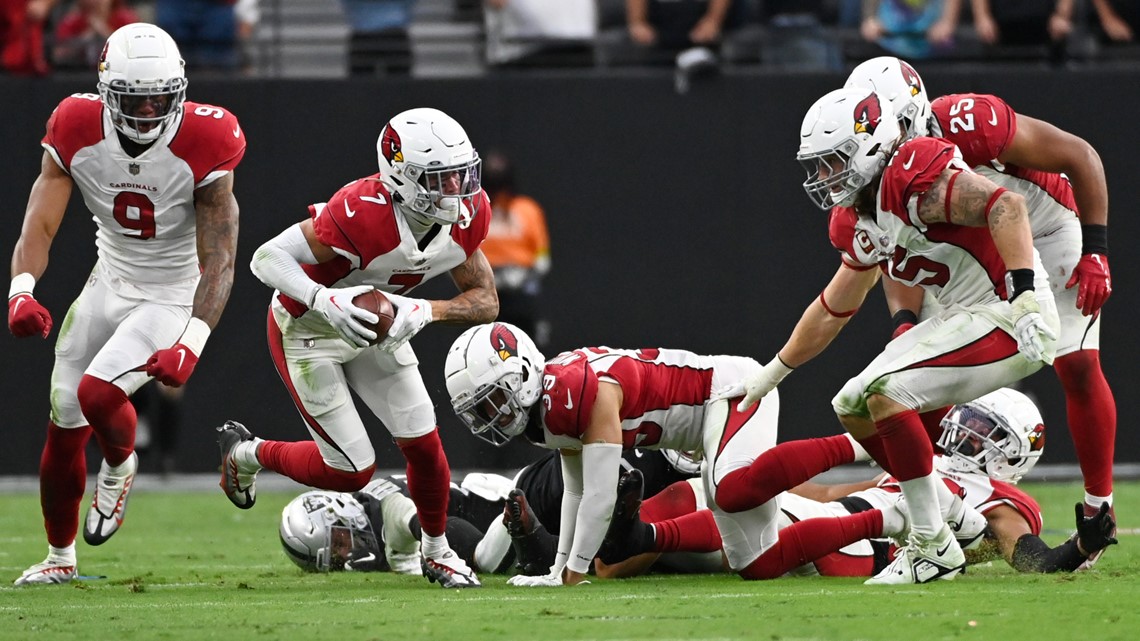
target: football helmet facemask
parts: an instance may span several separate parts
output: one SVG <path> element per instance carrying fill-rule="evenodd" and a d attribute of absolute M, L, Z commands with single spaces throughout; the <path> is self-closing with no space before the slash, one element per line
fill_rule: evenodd
<path fill-rule="evenodd" d="M 937 443 L 945 451 L 939 462 L 939 468 L 950 472 L 984 474 L 993 479 L 1015 483 L 1030 471 L 1042 454 L 1045 441 L 1043 419 L 1036 405 L 1025 395 L 1013 389 L 1002 388 L 970 402 L 953 406 L 941 422 L 943 432 Z"/>
<path fill-rule="evenodd" d="M 309 572 L 322 572 L 344 570 L 346 562 L 352 559 L 366 558 L 370 554 L 382 559 L 384 552 L 360 502 L 350 494 L 324 491 L 308 491 L 293 499 L 283 509 L 280 527 L 280 538 L 286 554 L 296 565 Z"/>
<path fill-rule="evenodd" d="M 377 152 L 380 178 L 405 214 L 422 224 L 458 224 L 465 228 L 470 222 L 478 205 L 476 198 L 480 192 L 480 159 L 461 125 L 442 111 L 430 108 L 416 108 L 398 114 L 386 124 L 377 141 Z"/>
<path fill-rule="evenodd" d="M 518 328 L 507 323 L 498 322 L 470 328 L 458 337 L 449 349 L 445 364 L 445 382 L 455 413 L 474 435 L 497 446 L 503 445 L 526 429 L 530 411 L 541 398 L 544 358 L 530 337 Z"/>
<path fill-rule="evenodd" d="M 848 88 L 858 87 L 871 89 L 890 102 L 896 116 L 899 120 L 907 139 L 929 135 L 930 130 L 931 106 L 923 81 L 913 67 L 904 61 L 889 55 L 870 59 L 857 66 L 849 76 L 844 86 Z"/>
<path fill-rule="evenodd" d="M 110 35 L 101 54 L 98 66 L 98 91 L 109 112 L 115 129 L 135 142 L 143 144 L 153 142 L 166 132 L 181 113 L 188 83 L 184 71 L 184 64 L 175 41 L 161 28 L 145 23 L 133 23 L 120 28 Z"/>
<path fill-rule="evenodd" d="M 832 91 L 821 98 L 807 111 L 801 127 L 801 143 L 796 157 L 808 173 L 803 187 L 814 203 L 826 211 L 835 205 L 852 206 L 859 192 L 876 180 L 902 139 L 901 130 L 888 101 L 869 89 L 861 88 L 845 88 Z"/>

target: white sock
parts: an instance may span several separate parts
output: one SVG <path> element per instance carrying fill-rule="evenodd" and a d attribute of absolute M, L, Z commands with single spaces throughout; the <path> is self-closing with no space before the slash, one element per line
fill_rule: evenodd
<path fill-rule="evenodd" d="M 898 509 L 892 508 L 880 509 L 883 517 L 883 527 L 882 536 L 891 537 L 895 537 L 899 536 L 903 533 L 906 526 L 905 519 Z"/>
<path fill-rule="evenodd" d="M 1113 505 L 1113 496 L 1111 493 L 1105 497 L 1101 497 L 1089 494 L 1087 491 L 1085 494 L 1084 503 L 1087 505 L 1099 508 L 1102 503 L 1108 503 L 1111 508 Z"/>
<path fill-rule="evenodd" d="M 950 513 L 954 506 L 956 497 L 943 480 L 940 475 L 935 473 L 937 498 L 940 511 L 943 521 L 947 521 L 956 516 L 958 516 Z"/>
<path fill-rule="evenodd" d="M 239 443 L 234 449 L 233 455 L 239 466 L 247 470 L 260 470 L 262 467 L 257 457 L 257 451 L 263 439 L 256 437 L 250 441 L 244 441 Z"/>
<path fill-rule="evenodd" d="M 67 565 L 76 565 L 76 551 L 75 544 L 73 543 L 65 547 L 59 548 L 49 545 L 49 551 L 48 560 L 58 562 Z"/>
<path fill-rule="evenodd" d="M 130 468 L 133 463 L 134 453 L 132 452 L 122 463 L 116 466 L 110 466 L 104 459 L 104 463 L 106 466 L 106 475 L 113 477 L 122 477 L 127 475 L 131 470 Z"/>
<path fill-rule="evenodd" d="M 854 461 L 859 462 L 872 461 L 871 457 L 862 445 L 849 433 L 845 433 L 845 435 L 852 446 L 854 453 Z"/>
<path fill-rule="evenodd" d="M 450 549 L 448 541 L 445 534 L 438 536 L 429 536 L 426 532 L 421 534 L 421 551 L 424 556 L 430 558 L 436 558 Z"/>
<path fill-rule="evenodd" d="M 511 538 L 505 525 L 503 525 L 501 517 L 496 517 L 489 526 L 484 536 L 477 545 L 474 555 L 474 561 L 477 569 L 484 572 L 492 572 L 499 567 L 507 553 L 511 548 Z"/>
<path fill-rule="evenodd" d="M 929 540 L 934 538 L 945 525 L 940 507 L 938 486 L 942 486 L 948 493 L 948 490 L 937 475 L 933 472 L 925 476 L 899 483 L 906 499 L 911 521 L 911 531 L 917 538 Z"/>

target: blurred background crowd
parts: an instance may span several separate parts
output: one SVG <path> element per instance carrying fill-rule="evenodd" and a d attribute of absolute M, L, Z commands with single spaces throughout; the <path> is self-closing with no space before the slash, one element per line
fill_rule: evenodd
<path fill-rule="evenodd" d="M 886 53 L 925 63 L 1008 60 L 1047 65 L 1106 65 L 1140 60 L 1140 3 L 1136 0 L 0 0 L 0 69 L 12 75 L 43 75 L 93 69 L 106 36 L 121 25 L 140 20 L 160 25 L 176 39 L 193 73 L 237 74 L 267 77 L 327 77 L 409 75 L 416 77 L 464 76 L 532 68 L 544 69 L 664 66 L 711 72 L 734 67 L 840 71 L 847 63 Z"/>

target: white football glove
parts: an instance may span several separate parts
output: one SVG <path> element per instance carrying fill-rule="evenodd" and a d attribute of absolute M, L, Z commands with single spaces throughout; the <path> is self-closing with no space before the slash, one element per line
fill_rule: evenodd
<path fill-rule="evenodd" d="M 795 370 L 783 363 L 777 355 L 758 372 L 744 381 L 744 399 L 737 405 L 737 410 L 743 412 L 756 403 L 770 392 L 789 374 Z"/>
<path fill-rule="evenodd" d="M 323 287 L 315 294 L 311 308 L 320 313 L 346 342 L 361 348 L 366 347 L 377 338 L 377 333 L 364 327 L 360 321 L 375 323 L 379 321 L 378 316 L 367 310 L 355 306 L 352 302 L 355 297 L 374 289 L 370 286 L 363 285 L 345 288 L 331 288 Z"/>
<path fill-rule="evenodd" d="M 380 344 L 380 348 L 390 352 L 394 352 L 432 321 L 432 306 L 427 300 L 404 297 L 396 294 L 386 294 L 396 309 L 396 314 L 387 336 Z"/>
<path fill-rule="evenodd" d="M 525 587 L 559 587 L 564 585 L 562 580 L 563 566 L 555 564 L 547 575 L 537 576 L 515 575 L 508 580 L 509 585 Z M 577 585 L 589 584 L 589 581 L 582 581 Z"/>
<path fill-rule="evenodd" d="M 1014 324 L 1014 336 L 1017 342 L 1019 351 L 1030 361 L 1046 361 L 1045 342 L 1054 340 L 1058 337 L 1056 331 L 1046 323 L 1040 312 L 1040 307 L 1033 290 L 1025 290 L 1010 302 L 1012 319 Z"/>

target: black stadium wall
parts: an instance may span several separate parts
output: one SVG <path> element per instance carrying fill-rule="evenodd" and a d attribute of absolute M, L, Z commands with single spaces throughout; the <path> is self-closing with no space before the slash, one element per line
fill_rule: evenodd
<path fill-rule="evenodd" d="M 269 291 L 247 269 L 258 244 L 306 216 L 306 205 L 326 199 L 345 182 L 375 172 L 375 140 L 387 117 L 406 108 L 435 105 L 463 122 L 477 148 L 505 148 L 516 160 L 519 187 L 545 205 L 551 234 L 553 265 L 544 292 L 556 350 L 592 345 L 623 347 L 664 346 L 769 359 L 782 344 L 806 305 L 816 297 L 840 263 L 827 238 L 827 216 L 812 205 L 800 187 L 804 174 L 794 159 L 802 115 L 815 98 L 842 83 L 840 75 L 730 75 L 698 85 L 687 95 L 674 94 L 671 75 L 499 77 L 457 80 L 353 81 L 199 80 L 192 76 L 189 94 L 193 101 L 223 105 L 238 115 L 249 141 L 246 157 L 236 172 L 235 190 L 241 207 L 241 233 L 234 289 L 226 310 L 185 392 L 186 414 L 177 461 L 182 471 L 212 471 L 219 465 L 213 427 L 228 419 L 241 420 L 262 437 L 295 440 L 309 437 L 271 363 L 264 335 Z M 1140 104 L 1140 72 L 987 69 L 967 72 L 931 69 L 925 77 L 934 94 L 971 91 L 997 93 L 1021 113 L 1058 123 L 1090 141 L 1102 154 L 1111 193 L 1111 254 L 1115 285 L 1102 334 L 1104 364 L 1122 416 L 1116 461 L 1140 461 L 1140 437 L 1126 418 L 1140 414 L 1140 362 L 1128 324 L 1140 314 L 1140 262 L 1128 250 L 1140 235 L 1140 182 L 1136 178 L 1137 137 L 1131 114 L 1118 106 Z M 881 293 L 876 290 L 834 345 L 782 384 L 781 439 L 827 435 L 839 431 L 829 400 L 888 340 L 891 328 Z M 2 195 L 7 222 L 0 226 L 0 251 L 9 259 L 42 153 L 38 144 L 48 115 L 63 96 L 94 90 L 94 74 L 79 80 L 0 79 L 0 122 L 4 122 Z M 0 397 L 4 402 L 2 474 L 30 474 L 36 471 L 47 423 L 53 332 L 48 341 L 0 336 Z M 498 450 L 470 436 L 451 413 L 443 384 L 442 357 L 461 328 L 432 324 L 414 340 L 453 468 L 512 468 L 537 457 L 540 451 L 522 442 Z M 36 294 L 60 323 L 95 261 L 94 224 L 75 193 Z M 1051 370 L 1044 370 L 1024 384 L 1039 400 L 1049 431 L 1046 462 L 1074 462 L 1061 390 Z M 400 454 L 377 419 L 366 417 L 382 468 L 402 467 Z M 417 295 L 439 298 L 452 296 L 453 286 L 442 277 L 417 290 Z"/>

